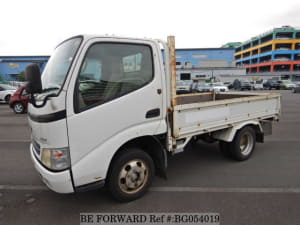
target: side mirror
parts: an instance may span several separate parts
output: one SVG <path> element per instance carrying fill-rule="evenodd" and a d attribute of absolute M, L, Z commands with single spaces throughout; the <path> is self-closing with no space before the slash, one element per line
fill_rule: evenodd
<path fill-rule="evenodd" d="M 41 93 L 42 91 L 41 75 L 39 66 L 36 64 L 31 64 L 27 66 L 25 70 L 25 77 L 28 82 L 25 88 L 26 92 L 30 94 Z"/>

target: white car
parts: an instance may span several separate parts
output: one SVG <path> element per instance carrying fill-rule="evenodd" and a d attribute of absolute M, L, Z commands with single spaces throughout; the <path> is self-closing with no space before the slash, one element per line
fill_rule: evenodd
<path fill-rule="evenodd" d="M 287 90 L 288 89 L 290 90 L 296 88 L 297 85 L 291 81 L 289 80 L 281 80 L 280 83 L 280 88 L 283 89 Z"/>
<path fill-rule="evenodd" d="M 253 88 L 255 90 L 263 90 L 264 89 L 263 84 L 263 80 L 256 80 L 258 81 L 254 81 Z"/>
<path fill-rule="evenodd" d="M 12 86 L 4 84 L 0 84 L 0 102 L 8 103 L 10 99 L 10 96 L 13 95 L 16 90 L 16 88 Z"/>
<path fill-rule="evenodd" d="M 176 81 L 176 90 L 177 94 L 186 94 L 191 92 L 191 84 L 182 80 L 178 80 L 180 81 Z"/>
<path fill-rule="evenodd" d="M 219 82 L 215 83 L 211 83 L 211 85 L 212 89 L 216 92 L 228 92 L 229 90 L 227 86 L 225 86 L 222 82 Z"/>

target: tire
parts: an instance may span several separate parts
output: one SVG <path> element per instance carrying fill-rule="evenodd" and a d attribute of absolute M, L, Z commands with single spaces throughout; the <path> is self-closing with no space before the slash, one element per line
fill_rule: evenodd
<path fill-rule="evenodd" d="M 232 157 L 232 155 L 230 147 L 230 142 L 220 141 L 219 142 L 219 148 L 222 155 L 227 158 Z"/>
<path fill-rule="evenodd" d="M 232 155 L 233 158 L 238 161 L 243 161 L 248 159 L 252 154 L 254 150 L 256 142 L 256 136 L 255 132 L 253 128 L 249 126 L 246 126 L 237 132 L 234 139 L 230 144 L 230 151 Z"/>
<path fill-rule="evenodd" d="M 5 96 L 4 101 L 5 99 L 5 103 L 9 103 L 10 97 L 10 95 L 6 95 L 8 96 Z"/>
<path fill-rule="evenodd" d="M 15 104 L 14 102 L 13 109 L 16 114 L 21 114 L 25 112 L 25 108 L 23 104 L 20 102 L 16 102 Z"/>
<path fill-rule="evenodd" d="M 153 178 L 154 170 L 154 164 L 152 158 L 145 152 L 139 149 L 135 148 L 131 148 L 123 151 L 119 153 L 113 161 L 111 167 L 108 177 L 108 188 L 110 192 L 114 199 L 121 202 L 127 202 L 132 201 L 141 197 L 147 192 L 148 188 L 151 184 Z"/>

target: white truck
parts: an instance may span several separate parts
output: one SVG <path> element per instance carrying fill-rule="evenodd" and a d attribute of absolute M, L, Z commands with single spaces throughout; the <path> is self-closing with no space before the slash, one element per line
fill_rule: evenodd
<path fill-rule="evenodd" d="M 264 142 L 264 135 L 271 133 L 272 121 L 278 120 L 281 106 L 279 93 L 246 93 L 232 92 L 220 93 L 212 92 L 196 94 L 176 95 L 175 53 L 175 37 L 168 37 L 168 43 L 159 40 L 130 38 L 110 36 L 91 36 L 83 35 L 71 38 L 59 44 L 41 76 L 37 65 L 31 64 L 25 69 L 28 82 L 26 89 L 31 96 L 28 112 L 28 118 L 32 133 L 32 142 L 30 148 L 31 157 L 36 169 L 47 186 L 58 193 L 69 193 L 83 191 L 106 186 L 114 198 L 120 201 L 131 201 L 143 195 L 147 190 L 155 174 L 166 177 L 167 156 L 181 152 L 189 142 L 199 139 L 207 141 L 219 141 L 221 151 L 237 160 L 246 160 L 252 154 L 256 142 Z"/>

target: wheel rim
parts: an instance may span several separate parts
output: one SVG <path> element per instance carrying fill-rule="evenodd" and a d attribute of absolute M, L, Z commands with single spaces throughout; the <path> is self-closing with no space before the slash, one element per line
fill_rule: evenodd
<path fill-rule="evenodd" d="M 15 111 L 15 112 L 19 113 L 23 111 L 23 105 L 19 103 L 17 103 L 17 105 L 16 103 L 14 107 Z"/>
<path fill-rule="evenodd" d="M 253 148 L 254 142 L 253 135 L 252 137 L 251 133 L 248 132 L 244 134 L 243 135 L 240 140 L 240 146 L 241 154 L 246 155 L 247 155 L 251 152 Z"/>
<path fill-rule="evenodd" d="M 120 172 L 119 177 L 119 185 L 122 191 L 131 194 L 135 193 L 142 189 L 146 184 L 148 179 L 149 169 L 147 165 L 143 160 L 136 159 L 128 162 L 123 166 Z"/>

